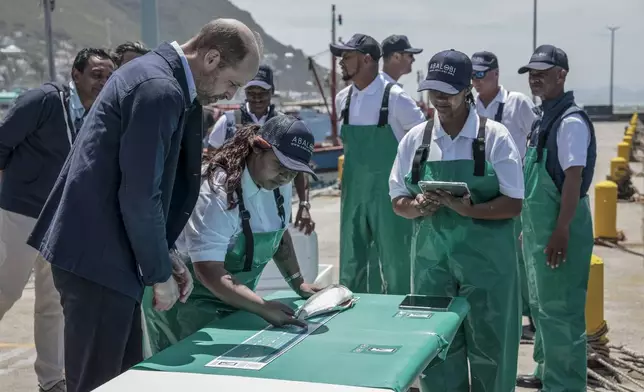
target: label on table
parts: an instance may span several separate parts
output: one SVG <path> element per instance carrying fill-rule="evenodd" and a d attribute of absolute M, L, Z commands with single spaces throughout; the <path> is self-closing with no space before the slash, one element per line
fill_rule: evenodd
<path fill-rule="evenodd" d="M 396 318 L 407 318 L 424 319 L 428 319 L 432 317 L 433 313 L 429 311 L 420 311 L 404 310 L 400 310 L 395 313 L 393 317 Z"/>
<path fill-rule="evenodd" d="M 308 328 L 305 330 L 295 326 L 287 328 L 280 328 L 269 326 L 265 328 L 243 342 L 205 365 L 207 367 L 255 370 L 259 370 L 306 338 L 331 319 L 336 316 L 339 312 L 331 314 L 312 318 L 308 323 Z"/>
<path fill-rule="evenodd" d="M 403 346 L 389 346 L 377 345 L 361 344 L 350 352 L 356 353 L 375 354 L 384 355 L 393 354 Z"/>

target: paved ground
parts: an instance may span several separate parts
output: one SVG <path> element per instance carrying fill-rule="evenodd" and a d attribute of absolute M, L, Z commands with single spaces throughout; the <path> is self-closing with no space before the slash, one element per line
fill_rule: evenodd
<path fill-rule="evenodd" d="M 644 314 L 641 310 L 644 304 L 644 259 L 618 250 L 600 247 L 596 247 L 594 253 L 603 258 L 605 265 L 605 316 L 610 328 L 609 336 L 612 342 L 626 345 L 639 352 L 644 354 Z M 32 366 L 35 358 L 32 335 L 33 327 L 32 317 L 34 296 L 32 283 L 24 291 L 22 298 L 0 323 L 0 390 L 16 392 L 36 391 L 36 381 Z M 314 199 L 312 213 L 317 223 L 321 264 L 332 264 L 336 266 L 335 271 L 337 280 L 339 213 L 339 201 L 337 197 L 322 196 Z M 623 124 L 613 123 L 596 123 L 599 152 L 595 181 L 602 181 L 609 172 L 609 160 L 616 155 L 617 143 L 621 140 L 624 128 Z M 620 203 L 618 207 L 618 228 L 625 232 L 628 246 L 640 252 L 644 251 L 642 240 L 642 229 L 643 205 L 632 203 Z M 522 346 L 519 367 L 521 372 L 530 372 L 533 367 L 531 356 L 531 346 Z M 638 176 L 633 182 L 639 190 L 644 190 L 644 179 Z M 636 172 L 642 172 L 641 164 L 631 164 L 631 168 Z"/>

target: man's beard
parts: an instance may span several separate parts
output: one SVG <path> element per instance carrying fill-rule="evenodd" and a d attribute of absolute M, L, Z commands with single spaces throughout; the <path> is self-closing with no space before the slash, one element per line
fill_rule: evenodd
<path fill-rule="evenodd" d="M 226 94 L 212 94 L 208 91 L 204 89 L 199 87 L 200 86 L 207 85 L 208 81 L 212 81 L 211 85 L 215 85 L 219 76 L 219 72 L 217 70 L 216 73 L 213 77 L 207 78 L 201 74 L 195 74 L 194 79 L 197 96 L 197 101 L 203 106 L 216 103 L 218 101 L 226 99 Z"/>

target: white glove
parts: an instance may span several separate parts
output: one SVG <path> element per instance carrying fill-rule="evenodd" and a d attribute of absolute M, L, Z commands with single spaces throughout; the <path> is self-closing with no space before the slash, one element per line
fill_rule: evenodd
<path fill-rule="evenodd" d="M 180 293 L 179 301 L 183 303 L 186 302 L 194 287 L 194 283 L 193 278 L 190 272 L 186 266 L 179 253 L 175 250 L 171 250 L 170 255 L 172 262 L 173 276 L 178 286 Z"/>
<path fill-rule="evenodd" d="M 176 302 L 179 298 L 180 294 L 178 285 L 173 274 L 166 282 L 162 283 L 158 283 L 153 286 L 154 295 L 153 300 L 153 305 L 156 311 L 166 311 L 170 309 Z"/>

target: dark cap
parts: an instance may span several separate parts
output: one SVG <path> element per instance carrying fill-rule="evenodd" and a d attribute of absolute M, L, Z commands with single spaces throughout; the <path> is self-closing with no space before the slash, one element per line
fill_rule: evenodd
<path fill-rule="evenodd" d="M 258 133 L 262 138 L 272 146 L 273 151 L 283 166 L 291 170 L 299 172 L 305 172 L 312 175 L 316 181 L 317 176 L 309 165 L 313 154 L 314 144 L 314 138 L 307 126 L 303 122 L 292 116 L 284 115 L 278 115 L 268 120 L 260 129 Z"/>
<path fill-rule="evenodd" d="M 258 72 L 253 79 L 244 86 L 244 89 L 253 86 L 257 86 L 262 88 L 266 90 L 274 90 L 273 74 L 273 70 L 267 65 L 260 65 Z"/>
<path fill-rule="evenodd" d="M 330 44 L 330 50 L 333 56 L 337 57 L 341 57 L 343 53 L 351 51 L 357 51 L 371 56 L 374 61 L 378 61 L 382 55 L 382 51 L 378 42 L 370 36 L 362 34 L 354 34 L 349 41 L 343 44 Z"/>
<path fill-rule="evenodd" d="M 405 35 L 391 35 L 383 40 L 381 44 L 383 56 L 387 56 L 394 53 L 398 52 L 402 52 L 414 54 L 420 54 L 424 49 L 417 48 L 413 48 L 410 43 L 408 37 Z"/>
<path fill-rule="evenodd" d="M 531 57 L 529 63 L 525 66 L 521 67 L 518 71 L 519 74 L 523 74 L 531 70 L 546 70 L 556 66 L 563 68 L 567 71 L 569 70 L 568 59 L 566 54 L 563 50 L 552 45 L 540 45 L 535 51 Z"/>
<path fill-rule="evenodd" d="M 429 90 L 434 90 L 453 95 L 458 93 L 471 85 L 472 67 L 472 63 L 468 56 L 464 53 L 452 49 L 437 53 L 430 60 L 428 66 L 428 71 L 425 79 L 419 83 L 418 91 Z"/>
<path fill-rule="evenodd" d="M 486 51 L 483 51 L 474 53 L 471 59 L 473 66 L 473 71 L 486 71 L 499 68 L 498 61 L 496 55 L 490 52 Z"/>

